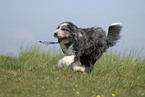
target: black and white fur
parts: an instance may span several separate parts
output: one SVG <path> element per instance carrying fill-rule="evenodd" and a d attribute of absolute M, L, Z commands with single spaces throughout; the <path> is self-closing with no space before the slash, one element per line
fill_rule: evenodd
<path fill-rule="evenodd" d="M 109 27 L 107 37 L 105 32 L 101 27 L 83 28 L 79 28 L 71 22 L 62 22 L 57 28 L 54 34 L 54 37 L 58 38 L 58 41 L 63 52 L 66 56 L 64 58 L 60 59 L 56 65 L 57 70 L 58 69 L 63 68 L 70 66 L 72 70 L 76 71 L 80 71 L 89 73 L 93 70 L 95 62 L 97 61 L 108 48 L 114 46 L 119 38 L 120 38 L 120 34 L 119 36 L 122 27 L 121 23 L 112 23 Z M 80 61 L 81 65 L 82 66 L 78 65 L 78 61 Z"/>

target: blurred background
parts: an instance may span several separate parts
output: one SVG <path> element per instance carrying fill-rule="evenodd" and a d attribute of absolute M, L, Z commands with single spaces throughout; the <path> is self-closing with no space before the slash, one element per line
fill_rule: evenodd
<path fill-rule="evenodd" d="M 90 27 L 97 26 L 102 27 L 107 33 L 108 29 L 108 26 L 112 23 L 117 22 L 121 22 L 123 25 L 123 29 L 121 33 L 121 38 L 117 44 L 116 46 L 112 47 L 113 51 L 120 52 L 124 52 L 129 53 L 131 49 L 132 50 L 139 52 L 144 56 L 145 54 L 145 0 L 0 0 L 0 55 L 9 55 L 18 56 L 18 52 L 22 44 L 24 48 L 28 45 L 35 44 L 36 44 L 43 47 L 41 48 L 47 49 L 52 48 L 54 47 L 60 49 L 59 45 L 49 45 L 47 46 L 38 42 L 40 40 L 52 41 L 56 41 L 58 40 L 53 37 L 53 34 L 57 26 L 62 22 L 66 21 L 70 21 L 77 25 L 79 27 L 85 28 Z"/>

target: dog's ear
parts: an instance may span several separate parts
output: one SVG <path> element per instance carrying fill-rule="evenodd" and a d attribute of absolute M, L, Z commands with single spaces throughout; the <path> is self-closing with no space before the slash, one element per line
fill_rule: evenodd
<path fill-rule="evenodd" d="M 74 24 L 72 22 L 68 22 L 69 25 L 68 26 L 70 30 L 74 32 L 78 30 L 78 27 Z"/>
<path fill-rule="evenodd" d="M 73 39 L 77 40 L 77 36 L 78 28 L 76 25 L 71 22 L 68 22 L 69 25 L 68 26 L 70 30 L 70 33 Z"/>

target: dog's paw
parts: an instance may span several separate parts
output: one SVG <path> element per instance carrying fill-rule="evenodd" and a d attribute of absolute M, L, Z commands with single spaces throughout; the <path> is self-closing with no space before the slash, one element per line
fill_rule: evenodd
<path fill-rule="evenodd" d="M 75 70 L 73 71 L 83 72 L 84 74 L 85 70 L 85 67 L 79 66 L 77 66 L 73 68 Z"/>
<path fill-rule="evenodd" d="M 78 62 L 75 62 L 71 64 L 71 69 L 76 72 L 81 72 L 85 73 L 85 67 L 83 66 L 78 65 Z"/>

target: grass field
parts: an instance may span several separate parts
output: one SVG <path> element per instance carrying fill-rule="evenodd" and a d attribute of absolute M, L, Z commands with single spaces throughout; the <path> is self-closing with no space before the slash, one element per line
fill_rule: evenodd
<path fill-rule="evenodd" d="M 119 54 L 115 54 L 110 52 L 107 53 L 101 58 L 96 62 L 95 68 L 91 74 L 85 74 L 71 71 L 71 69 L 60 70 L 60 71 L 55 70 L 55 65 L 59 59 L 65 56 L 60 53 L 53 55 L 54 51 L 49 50 L 51 51 L 45 52 L 40 50 L 36 47 L 31 48 L 31 46 L 29 49 L 25 50 L 21 50 L 21 52 L 18 58 L 0 55 L 0 97 L 115 97 L 145 97 L 145 60 L 140 61 L 140 57 L 135 59 L 132 53 L 128 56 Z"/>

